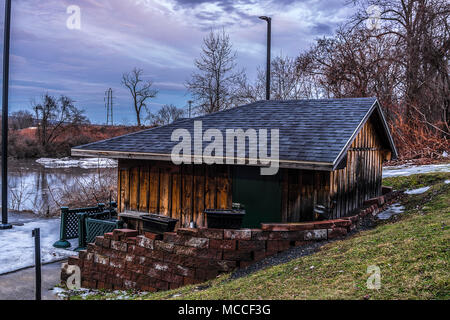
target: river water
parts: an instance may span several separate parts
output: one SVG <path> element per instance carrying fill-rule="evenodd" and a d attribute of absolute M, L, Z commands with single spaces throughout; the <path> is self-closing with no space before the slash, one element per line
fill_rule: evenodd
<path fill-rule="evenodd" d="M 30 212 L 42 215 L 53 214 L 62 205 L 66 205 L 60 196 L 61 194 L 60 190 L 74 190 L 79 189 L 81 184 L 87 184 L 97 177 L 105 173 L 114 174 L 116 169 L 112 168 L 108 168 L 86 169 L 78 167 L 60 168 L 47 168 L 34 160 L 10 160 L 8 163 L 8 182 L 9 188 L 8 207 L 10 211 L 25 212 Z"/>

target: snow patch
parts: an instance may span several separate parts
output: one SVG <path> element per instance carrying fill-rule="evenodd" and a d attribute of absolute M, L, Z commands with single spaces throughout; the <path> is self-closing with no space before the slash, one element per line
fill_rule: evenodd
<path fill-rule="evenodd" d="M 80 297 L 81 299 L 85 300 L 92 296 L 102 296 L 106 300 L 127 300 L 134 299 L 150 294 L 146 291 L 134 291 L 136 292 L 128 291 L 117 290 L 111 291 L 104 291 L 93 289 L 89 289 L 83 288 L 72 290 L 63 289 L 58 287 L 54 287 L 52 291 L 58 298 L 65 300 L 71 297 L 76 295 Z"/>
<path fill-rule="evenodd" d="M 41 238 L 41 254 L 42 262 L 46 263 L 63 259 L 76 254 L 72 251 L 54 248 L 53 243 L 59 240 L 60 218 L 56 219 L 22 219 L 19 226 L 18 221 L 11 220 L 10 222 L 14 225 L 12 229 L 0 231 L 0 274 L 15 271 L 22 268 L 34 266 L 34 239 L 32 236 L 32 230 L 36 228 L 40 228 Z"/>
<path fill-rule="evenodd" d="M 431 188 L 428 186 L 426 187 L 424 187 L 416 189 L 410 190 L 406 190 L 405 193 L 411 195 L 421 194 L 429 190 Z"/>
<path fill-rule="evenodd" d="M 51 290 L 53 294 L 54 295 L 59 298 L 65 298 L 66 296 L 66 290 L 60 287 L 55 287 Z"/>
<path fill-rule="evenodd" d="M 63 158 L 40 158 L 35 161 L 47 168 L 69 168 L 78 167 L 84 169 L 109 168 L 113 168 L 117 167 L 117 161 L 112 159 L 104 158 L 88 158 L 76 159 L 68 157 Z"/>
<path fill-rule="evenodd" d="M 446 164 L 425 165 L 413 166 L 406 165 L 394 166 L 383 167 L 383 178 L 393 177 L 400 176 L 407 176 L 415 174 L 427 173 L 432 172 L 450 172 L 450 163 Z"/>
<path fill-rule="evenodd" d="M 444 183 L 446 184 L 450 184 L 450 180 L 445 180 Z"/>
<path fill-rule="evenodd" d="M 377 217 L 380 220 L 387 220 L 393 216 L 396 215 L 401 214 L 404 212 L 405 208 L 403 205 L 397 203 L 390 206 L 384 211 L 378 214 Z"/>

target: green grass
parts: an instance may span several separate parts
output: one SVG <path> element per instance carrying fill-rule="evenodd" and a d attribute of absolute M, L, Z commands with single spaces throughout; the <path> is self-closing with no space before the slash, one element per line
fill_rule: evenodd
<path fill-rule="evenodd" d="M 363 299 L 364 297 L 372 299 L 450 299 L 450 291 L 449 242 L 450 208 L 450 185 L 442 182 L 450 177 L 438 173 L 398 178 L 390 178 L 385 181 L 399 189 L 433 185 L 428 191 L 422 194 L 405 197 L 402 201 L 407 211 L 395 222 L 383 223 L 374 229 L 361 232 L 347 239 L 327 244 L 315 254 L 293 260 L 287 263 L 262 270 L 240 279 L 230 280 L 228 274 L 203 284 L 208 287 L 202 290 L 193 285 L 175 290 L 134 297 L 137 299 L 320 299 Z M 377 265 L 381 271 L 381 288 L 377 290 L 367 289 L 366 282 L 369 276 L 366 268 L 371 265 Z M 95 299 L 114 298 L 114 294 L 103 292 L 91 297 Z"/>
<path fill-rule="evenodd" d="M 427 186 L 433 185 L 444 182 L 446 180 L 450 180 L 450 172 L 435 172 L 437 173 L 417 174 L 408 176 L 392 177 L 383 179 L 383 185 L 388 186 L 392 186 L 396 190 L 416 189 Z"/>

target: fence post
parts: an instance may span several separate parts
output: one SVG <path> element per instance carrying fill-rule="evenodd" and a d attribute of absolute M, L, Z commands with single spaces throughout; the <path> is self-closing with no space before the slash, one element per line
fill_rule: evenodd
<path fill-rule="evenodd" d="M 35 239 L 35 296 L 36 300 L 41 300 L 41 259 L 40 238 L 40 228 L 36 228 L 32 231 L 32 235 Z"/>
<path fill-rule="evenodd" d="M 88 213 L 82 212 L 78 213 L 77 212 L 79 222 L 78 225 L 78 247 L 74 249 L 74 251 L 78 251 L 86 249 L 86 226 L 85 222 L 87 217 L 88 217 Z"/>
<path fill-rule="evenodd" d="M 117 204 L 115 201 L 110 201 L 109 206 L 109 212 L 110 216 L 113 214 L 118 213 L 116 212 Z"/>
<path fill-rule="evenodd" d="M 66 239 L 67 218 L 67 216 L 69 212 L 69 208 L 67 207 L 61 207 L 61 211 L 60 236 L 60 240 L 59 240 L 53 244 L 54 247 L 59 248 L 67 248 L 71 246 L 70 241 L 69 243 Z"/>

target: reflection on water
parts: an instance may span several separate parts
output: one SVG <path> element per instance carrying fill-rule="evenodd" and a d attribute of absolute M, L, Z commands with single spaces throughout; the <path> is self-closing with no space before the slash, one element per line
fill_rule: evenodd
<path fill-rule="evenodd" d="M 76 188 L 77 181 L 84 180 L 88 181 L 90 179 L 101 171 L 110 171 L 116 169 L 92 169 L 70 168 L 62 168 L 54 169 L 46 168 L 32 160 L 10 160 L 8 163 L 8 181 L 9 189 L 8 206 L 10 210 L 17 211 L 30 211 L 41 214 L 45 214 L 56 206 L 64 205 L 64 199 L 59 199 L 54 190 L 60 188 L 71 189 Z"/>

